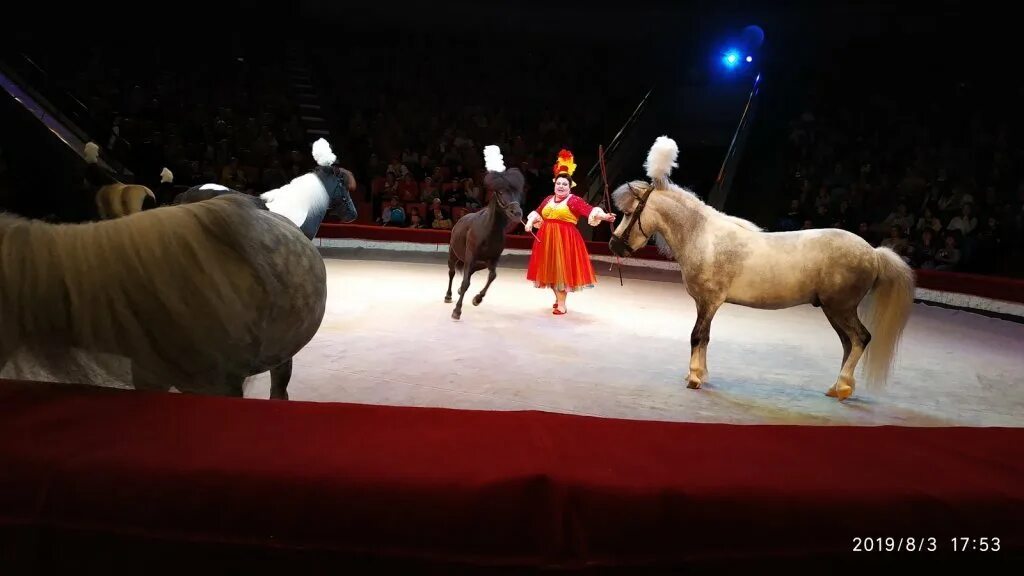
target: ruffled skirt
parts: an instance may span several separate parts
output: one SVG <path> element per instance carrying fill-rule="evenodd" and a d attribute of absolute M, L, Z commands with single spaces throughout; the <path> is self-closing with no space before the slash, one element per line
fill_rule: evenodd
<path fill-rule="evenodd" d="M 537 233 L 539 240 L 534 242 L 527 272 L 527 279 L 533 282 L 536 288 L 552 288 L 556 290 L 573 292 L 596 286 L 596 277 L 583 238 L 574 224 L 556 220 L 546 220 Z"/>

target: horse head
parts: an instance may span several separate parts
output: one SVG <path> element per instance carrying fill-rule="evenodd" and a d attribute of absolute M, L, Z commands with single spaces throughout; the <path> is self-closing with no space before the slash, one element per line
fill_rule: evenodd
<path fill-rule="evenodd" d="M 342 170 L 335 166 L 318 166 L 313 170 L 319 178 L 328 196 L 329 202 L 332 206 L 348 197 L 349 193 L 345 176 Z"/>
<path fill-rule="evenodd" d="M 326 211 L 340 205 L 343 213 L 343 222 L 351 222 L 357 218 L 357 210 L 351 195 L 354 181 L 349 172 L 337 166 L 318 166 L 314 171 L 324 189 L 326 196 L 326 202 L 322 209 Z"/>
<path fill-rule="evenodd" d="M 349 222 L 356 219 L 357 213 L 351 194 L 356 183 L 350 173 L 337 165 L 337 157 L 332 151 L 329 143 L 321 137 L 312 145 L 312 155 L 317 164 L 314 171 L 321 183 L 327 196 L 327 203 L 322 207 L 325 211 L 336 205 L 341 204 L 345 213 L 344 221 Z"/>
<path fill-rule="evenodd" d="M 525 179 L 521 172 L 516 167 L 502 172 L 488 172 L 485 178 L 485 186 L 491 195 L 491 202 L 496 204 L 506 215 L 511 221 L 521 221 L 523 217 L 523 211 L 520 204 L 522 197 Z"/>
<path fill-rule="evenodd" d="M 648 211 L 645 219 L 645 210 L 652 195 L 657 190 L 664 190 L 670 187 L 668 177 L 674 167 L 678 166 L 678 146 L 675 141 L 665 136 L 657 138 L 648 154 L 645 165 L 650 182 L 637 181 L 627 182 L 616 189 L 613 195 L 614 201 L 624 217 L 614 232 L 609 242 L 609 249 L 618 256 L 628 256 L 645 245 L 653 234 L 658 233 L 662 227 L 657 211 Z"/>
<path fill-rule="evenodd" d="M 616 255 L 622 257 L 628 256 L 646 245 L 652 235 L 658 232 L 660 226 L 660 222 L 656 214 L 648 212 L 645 219 L 645 210 L 648 200 L 657 187 L 652 183 L 640 181 L 631 181 L 620 186 L 613 192 L 612 197 L 614 204 L 623 215 L 623 219 L 615 229 L 609 242 L 609 248 Z"/>

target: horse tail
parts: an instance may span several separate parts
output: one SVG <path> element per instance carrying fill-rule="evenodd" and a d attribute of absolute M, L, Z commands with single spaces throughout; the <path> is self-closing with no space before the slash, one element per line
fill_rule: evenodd
<path fill-rule="evenodd" d="M 863 360 L 866 379 L 869 387 L 883 385 L 887 380 L 895 359 L 903 331 L 908 320 L 915 293 L 915 278 L 913 270 L 890 248 L 880 247 L 875 249 L 877 274 L 875 282 L 865 301 L 865 309 L 868 329 L 871 335 L 870 343 L 866 347 Z"/>

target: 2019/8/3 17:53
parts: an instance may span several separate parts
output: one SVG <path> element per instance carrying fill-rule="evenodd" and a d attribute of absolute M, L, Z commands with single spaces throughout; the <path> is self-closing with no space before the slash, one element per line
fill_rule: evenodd
<path fill-rule="evenodd" d="M 933 552 L 942 550 L 957 552 L 998 552 L 1001 548 L 1001 542 L 999 537 L 955 537 L 941 540 L 935 537 L 854 537 L 852 541 L 852 552 L 913 552 L 917 551 L 926 552 Z M 948 547 L 944 546 L 948 541 Z"/>

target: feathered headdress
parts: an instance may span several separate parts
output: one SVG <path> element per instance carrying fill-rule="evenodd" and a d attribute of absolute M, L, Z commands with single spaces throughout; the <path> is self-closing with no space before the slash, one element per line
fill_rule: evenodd
<path fill-rule="evenodd" d="M 504 172 L 506 169 L 500 147 L 496 145 L 489 145 L 484 148 L 485 165 L 488 172 Z"/>
<path fill-rule="evenodd" d="M 576 169 L 576 165 L 574 161 L 574 155 L 568 150 L 562 149 L 559 153 L 553 168 L 553 183 L 560 176 L 566 176 L 570 181 L 570 187 L 575 187 L 576 183 L 572 180 L 572 176 Z"/>
<path fill-rule="evenodd" d="M 484 182 L 487 189 L 498 193 L 508 191 L 519 201 L 522 197 L 525 179 L 518 168 L 507 169 L 500 148 L 496 145 L 489 145 L 484 148 L 485 165 L 488 172 L 485 177 Z"/>
<path fill-rule="evenodd" d="M 85 161 L 89 164 L 97 164 L 100 151 L 99 153 L 99 148 L 97 144 L 93 142 L 89 142 L 84 145 L 84 157 Z"/>
<path fill-rule="evenodd" d="M 312 144 L 312 155 L 317 164 L 320 166 L 326 167 L 330 166 L 336 162 L 337 158 L 333 152 L 329 143 L 323 138 L 321 138 Z"/>

